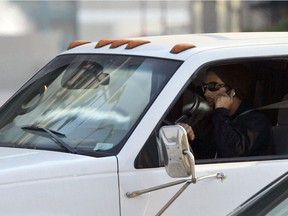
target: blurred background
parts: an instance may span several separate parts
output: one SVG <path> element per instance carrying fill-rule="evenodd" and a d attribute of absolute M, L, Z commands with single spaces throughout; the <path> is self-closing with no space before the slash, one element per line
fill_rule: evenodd
<path fill-rule="evenodd" d="M 109 1 L 87 1 L 83 0 L 73 1 L 28 1 L 0 0 L 0 45 L 1 49 L 0 56 L 0 106 L 34 74 L 59 53 L 65 50 L 71 41 L 78 39 L 85 39 L 93 41 L 108 38 L 119 38 L 171 34 L 203 33 L 253 31 L 288 31 L 288 1 L 252 1 L 228 0 L 202 1 L 192 0 L 181 1 L 163 0 L 159 1 L 153 0 L 139 1 L 135 0 L 125 1 Z"/>

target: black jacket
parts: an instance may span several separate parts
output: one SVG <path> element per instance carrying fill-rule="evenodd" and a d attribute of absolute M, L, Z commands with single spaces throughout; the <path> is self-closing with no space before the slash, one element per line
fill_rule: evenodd
<path fill-rule="evenodd" d="M 245 103 L 243 101 L 233 116 L 230 116 L 228 110 L 224 108 L 219 108 L 215 109 L 211 117 L 208 121 L 206 120 L 205 128 L 201 132 L 196 130 L 196 139 L 190 144 L 193 150 L 196 158 L 216 158 L 249 156 L 270 155 L 274 153 L 274 142 L 271 124 L 264 114 L 259 111 L 253 109 Z"/>

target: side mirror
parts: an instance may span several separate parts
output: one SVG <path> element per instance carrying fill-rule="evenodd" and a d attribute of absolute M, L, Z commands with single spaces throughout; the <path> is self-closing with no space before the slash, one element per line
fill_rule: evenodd
<path fill-rule="evenodd" d="M 186 179 L 178 180 L 174 182 L 164 184 L 141 190 L 134 191 L 125 193 L 128 198 L 133 198 L 138 196 L 144 194 L 173 186 L 184 183 L 184 184 L 175 194 L 160 210 L 156 215 L 161 215 L 180 195 L 191 183 L 195 184 L 197 181 L 210 178 L 214 178 L 223 180 L 226 176 L 222 173 L 217 173 L 215 174 L 198 177 L 195 176 L 195 160 L 190 148 L 185 129 L 179 125 L 175 125 L 171 126 L 164 126 L 160 128 L 159 134 L 159 138 L 158 142 L 160 151 L 164 159 L 166 171 L 170 177 L 186 177 L 191 176 L 191 179 Z"/>
<path fill-rule="evenodd" d="M 195 163 L 193 155 L 190 151 L 190 147 L 185 129 L 179 125 L 172 125 L 170 126 L 165 126 L 161 127 L 159 133 L 160 143 L 160 147 L 162 155 L 164 159 L 165 168 L 168 175 L 174 178 L 182 177 L 195 176 L 194 167 Z M 189 158 L 187 152 L 191 153 Z M 192 156 L 192 162 L 191 159 L 191 154 Z"/>

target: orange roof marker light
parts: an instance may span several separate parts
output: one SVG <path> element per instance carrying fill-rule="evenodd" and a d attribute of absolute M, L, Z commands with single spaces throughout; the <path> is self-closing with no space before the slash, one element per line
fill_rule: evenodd
<path fill-rule="evenodd" d="M 72 42 L 71 42 L 68 47 L 67 50 L 68 48 L 68 50 L 73 48 L 84 44 L 91 43 L 91 41 L 85 40 L 76 40 Z"/>
<path fill-rule="evenodd" d="M 177 54 L 186 50 L 189 49 L 196 47 L 196 46 L 192 44 L 182 43 L 183 44 L 178 44 L 173 47 L 170 52 L 170 53 Z"/>
<path fill-rule="evenodd" d="M 127 45 L 125 49 L 132 49 L 138 46 L 146 44 L 151 42 L 150 41 L 144 40 L 132 40 L 134 41 L 130 41 Z"/>
<path fill-rule="evenodd" d="M 124 39 L 120 39 L 118 40 L 114 40 L 111 45 L 110 48 L 116 48 L 122 45 L 129 43 L 131 40 Z"/>
<path fill-rule="evenodd" d="M 115 39 L 105 39 L 98 41 L 98 42 L 95 47 L 96 48 L 100 48 L 109 44 L 112 44 L 113 41 L 115 41 Z"/>

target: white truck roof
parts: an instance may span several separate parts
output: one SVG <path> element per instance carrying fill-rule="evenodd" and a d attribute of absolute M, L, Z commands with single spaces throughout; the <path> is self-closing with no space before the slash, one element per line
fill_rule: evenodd
<path fill-rule="evenodd" d="M 230 47 L 238 47 L 260 45 L 267 44 L 265 45 L 274 44 L 288 44 L 288 32 L 257 32 L 245 33 L 221 33 L 199 34 L 172 35 L 166 36 L 157 36 L 133 38 L 117 39 L 107 39 L 96 42 L 80 41 L 85 44 L 80 46 L 78 43 L 76 47 L 70 48 L 61 54 L 82 53 L 93 53 L 131 55 L 149 56 L 172 59 L 184 60 L 196 53 L 207 50 L 214 49 L 218 49 Z M 176 49 L 183 50 L 177 53 L 171 53 L 171 50 L 177 45 Z M 132 48 L 128 48 L 131 44 Z M 98 47 L 95 47 L 98 42 Z"/>

